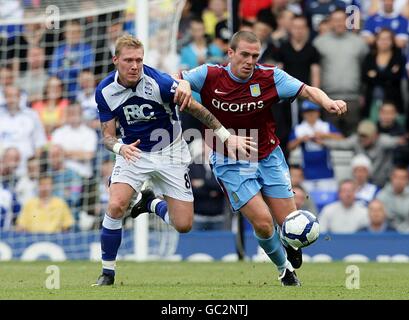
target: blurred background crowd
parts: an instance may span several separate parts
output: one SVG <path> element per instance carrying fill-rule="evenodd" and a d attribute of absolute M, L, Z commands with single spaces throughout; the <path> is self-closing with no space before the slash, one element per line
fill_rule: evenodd
<path fill-rule="evenodd" d="M 240 29 L 253 31 L 262 42 L 260 63 L 274 64 L 305 83 L 322 88 L 331 98 L 346 100 L 349 113 L 339 118 L 324 112 L 315 104 L 297 99 L 293 102 L 283 101 L 272 107 L 282 148 L 289 163 L 297 207 L 317 213 L 323 232 L 352 233 L 361 231 L 378 232 L 394 231 L 409 232 L 409 118 L 408 114 L 409 0 L 241 0 L 239 5 Z M 99 119 L 94 94 L 97 83 L 114 69 L 112 58 L 115 40 L 124 33 L 135 34 L 134 11 L 132 6 L 120 11 L 81 17 L 64 21 L 59 29 L 47 28 L 44 22 L 30 22 L 44 3 L 58 5 L 58 1 L 24 0 L 0 0 L 0 18 L 25 23 L 0 24 L 0 230 L 53 233 L 70 230 L 79 231 L 99 228 L 108 200 L 107 183 L 113 167 L 113 155 L 102 147 Z M 159 33 L 151 39 L 145 63 L 169 73 L 193 68 L 203 63 L 227 63 L 228 42 L 232 34 L 228 27 L 227 0 L 186 0 L 178 27 L 176 55 L 171 55 L 165 46 L 167 33 Z M 208 165 L 193 161 L 190 172 L 195 200 L 195 230 L 230 230 L 233 215 Z M 189 141 L 193 159 L 200 158 L 209 152 L 200 140 Z M 202 127 L 195 119 L 184 113 L 180 115 L 184 130 Z M 100 0 L 78 2 L 82 12 L 92 12 Z"/>

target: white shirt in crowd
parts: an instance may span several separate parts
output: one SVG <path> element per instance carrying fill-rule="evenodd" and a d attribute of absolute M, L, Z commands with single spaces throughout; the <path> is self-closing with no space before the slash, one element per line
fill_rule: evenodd
<path fill-rule="evenodd" d="M 91 152 L 95 153 L 97 148 L 97 135 L 95 131 L 82 123 L 79 127 L 75 128 L 69 125 L 65 125 L 57 129 L 53 132 L 51 140 L 53 144 L 60 145 L 67 152 L 74 151 Z M 65 164 L 66 168 L 73 170 L 81 176 L 85 178 L 90 178 L 92 175 L 92 165 L 91 161 L 81 161 L 69 159 L 65 159 Z"/>
<path fill-rule="evenodd" d="M 369 225 L 368 211 L 366 207 L 361 204 L 356 202 L 349 208 L 344 207 L 340 201 L 338 201 L 324 207 L 321 212 L 320 217 L 319 215 L 320 231 L 322 233 L 328 232 L 335 233 L 352 233 L 357 232 L 361 228 L 365 227 Z"/>
<path fill-rule="evenodd" d="M 47 139 L 45 133 L 44 128 L 38 115 L 36 112 L 28 108 L 21 108 L 18 113 L 14 114 L 15 115 L 10 114 L 6 108 L 0 108 L 0 149 L 4 150 L 10 147 L 15 147 L 20 151 L 21 157 L 21 162 L 17 172 L 19 176 L 26 172 L 26 165 L 27 159 L 35 155 L 36 150 L 45 146 Z"/>

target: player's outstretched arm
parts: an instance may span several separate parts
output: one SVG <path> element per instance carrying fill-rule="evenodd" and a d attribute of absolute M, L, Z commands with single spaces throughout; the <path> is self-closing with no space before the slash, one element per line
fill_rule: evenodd
<path fill-rule="evenodd" d="M 300 94 L 300 96 L 322 106 L 326 110 L 331 113 L 336 113 L 339 115 L 341 115 L 347 111 L 347 107 L 346 103 L 342 100 L 333 100 L 329 98 L 325 92 L 318 88 L 305 85 Z"/>
<path fill-rule="evenodd" d="M 131 144 L 128 145 L 119 143 L 116 137 L 116 121 L 117 120 L 113 119 L 106 122 L 101 122 L 101 127 L 103 138 L 103 142 L 106 149 L 115 153 L 123 156 L 126 161 L 135 161 L 140 158 L 140 151 L 137 147 L 140 143 L 139 139 Z"/>
<path fill-rule="evenodd" d="M 192 101 L 184 110 L 192 115 L 203 123 L 207 127 L 213 130 L 215 134 L 222 142 L 226 144 L 229 151 L 229 155 L 235 158 L 235 151 L 237 150 L 242 156 L 248 157 L 252 153 L 257 153 L 257 144 L 251 140 L 254 138 L 250 137 L 244 137 L 233 135 L 229 132 L 211 112 L 202 105 L 193 99 Z"/>

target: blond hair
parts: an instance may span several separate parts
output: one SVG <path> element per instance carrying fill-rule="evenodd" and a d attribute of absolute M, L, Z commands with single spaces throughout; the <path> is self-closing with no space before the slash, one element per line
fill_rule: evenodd
<path fill-rule="evenodd" d="M 115 47 L 115 56 L 119 56 L 122 49 L 123 48 L 125 47 L 129 47 L 137 49 L 142 48 L 143 50 L 143 45 L 141 41 L 137 39 L 132 36 L 127 34 L 128 35 L 123 35 L 116 40 Z"/>

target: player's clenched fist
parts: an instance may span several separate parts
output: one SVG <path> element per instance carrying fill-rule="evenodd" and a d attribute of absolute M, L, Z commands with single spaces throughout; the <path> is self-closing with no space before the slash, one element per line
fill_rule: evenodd
<path fill-rule="evenodd" d="M 339 115 L 341 115 L 347 111 L 347 105 L 345 101 L 341 100 L 331 100 L 331 98 L 328 102 L 323 105 L 323 106 L 328 112 L 332 113 L 336 113 Z"/>

